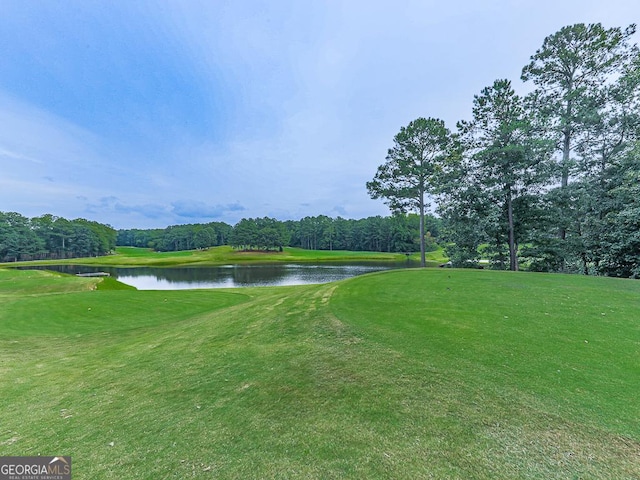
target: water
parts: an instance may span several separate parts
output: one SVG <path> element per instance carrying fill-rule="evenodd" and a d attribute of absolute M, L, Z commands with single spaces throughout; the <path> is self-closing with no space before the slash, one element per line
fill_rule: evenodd
<path fill-rule="evenodd" d="M 413 267 L 418 265 L 412 262 L 394 263 L 369 262 L 354 264 L 277 264 L 231 265 L 212 267 L 146 267 L 132 268 L 90 267 L 69 265 L 61 266 L 47 266 L 46 269 L 72 274 L 81 273 L 106 272 L 121 282 L 135 287 L 140 290 L 167 290 L 217 288 L 319 284 L 340 280 L 367 273 L 389 269 Z"/>

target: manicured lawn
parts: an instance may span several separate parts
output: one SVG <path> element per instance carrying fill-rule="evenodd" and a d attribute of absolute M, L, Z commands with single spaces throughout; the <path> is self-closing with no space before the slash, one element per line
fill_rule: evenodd
<path fill-rule="evenodd" d="M 640 285 L 635 281 L 571 276 L 441 269 L 407 270 L 372 274 L 332 284 L 293 287 L 165 292 L 93 289 L 100 280 L 0 269 L 0 450 L 3 455 L 72 455 L 75 478 L 289 478 L 632 479 L 640 476 Z"/>
<path fill-rule="evenodd" d="M 640 323 L 640 286 L 637 282 L 575 276 L 469 271 L 412 271 L 352 279 L 337 290 L 331 301 L 333 312 L 361 332 L 364 343 L 388 352 L 374 369 L 387 372 L 380 383 L 381 397 L 397 398 L 397 409 L 403 409 L 402 430 L 406 438 L 419 439 L 426 454 L 449 457 L 439 477 L 530 478 L 636 478 L 640 473 L 640 404 L 637 400 L 640 390 Z M 396 387 L 406 385 L 403 395 L 398 399 Z M 445 440 L 451 451 L 440 447 Z M 468 462 L 474 465 L 469 475 Z"/>
<path fill-rule="evenodd" d="M 406 261 L 407 255 L 400 253 L 334 251 L 307 250 L 296 248 L 285 248 L 283 252 L 274 251 L 270 252 L 239 251 L 227 246 L 209 248 L 205 250 L 196 250 L 173 252 L 155 252 L 149 249 L 130 247 L 117 247 L 115 254 L 101 257 L 48 261 L 24 262 L 6 264 L 0 264 L 5 266 L 28 265 L 65 264 L 104 266 L 172 266 L 195 265 L 218 265 L 244 263 L 255 263 L 264 262 L 268 263 L 327 262 L 385 261 L 396 262 Z M 428 253 L 427 258 L 430 266 L 436 266 L 446 261 L 442 249 Z M 412 254 L 409 258 L 415 261 L 419 261 L 419 254 Z"/>

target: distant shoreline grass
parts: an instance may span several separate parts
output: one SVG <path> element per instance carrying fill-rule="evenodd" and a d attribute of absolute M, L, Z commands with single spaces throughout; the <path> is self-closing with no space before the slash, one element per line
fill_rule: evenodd
<path fill-rule="evenodd" d="M 270 252 L 236 250 L 229 246 L 220 246 L 202 250 L 195 250 L 172 252 L 156 252 L 151 249 L 132 247 L 117 247 L 116 252 L 112 255 L 97 257 L 39 261 L 0 263 L 0 266 L 21 266 L 72 265 L 126 267 L 146 266 L 165 267 L 180 266 L 240 264 L 247 263 L 280 263 L 341 262 L 345 263 L 367 261 L 394 262 L 419 261 L 419 254 L 415 253 L 408 255 L 400 253 L 309 250 L 287 247 L 281 252 L 274 251 Z M 443 250 L 439 249 L 433 252 L 428 252 L 428 266 L 436 266 L 446 261 Z"/>
<path fill-rule="evenodd" d="M 385 478 L 564 479 L 568 478 L 637 479 L 640 473 L 640 329 L 640 283 L 629 280 L 565 275 L 446 269 L 409 269 L 375 273 L 325 285 L 184 291 L 96 291 L 102 279 L 58 275 L 47 271 L 0 269 L 0 416 L 0 444 L 3 455 L 71 454 L 75 478 L 133 479 L 144 478 Z"/>

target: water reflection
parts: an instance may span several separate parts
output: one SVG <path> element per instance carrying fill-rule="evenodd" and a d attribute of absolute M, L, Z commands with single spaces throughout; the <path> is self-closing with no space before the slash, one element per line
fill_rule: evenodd
<path fill-rule="evenodd" d="M 213 267 L 148 267 L 130 268 L 90 267 L 69 265 L 63 266 L 49 266 L 45 268 L 71 274 L 83 273 L 106 272 L 121 282 L 135 287 L 140 290 L 167 290 L 261 286 L 280 286 L 327 283 L 371 272 L 390 269 L 414 267 L 418 265 L 410 261 L 397 264 L 374 262 L 353 264 L 285 264 L 232 265 Z"/>

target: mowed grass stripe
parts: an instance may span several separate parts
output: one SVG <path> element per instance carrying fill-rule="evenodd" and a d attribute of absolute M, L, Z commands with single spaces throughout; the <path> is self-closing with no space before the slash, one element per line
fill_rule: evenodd
<path fill-rule="evenodd" d="M 3 335 L 0 352 L 0 393 L 3 399 L 0 439 L 3 455 L 61 452 L 73 455 L 76 478 L 635 478 L 640 470 L 637 406 L 629 401 L 640 393 L 632 377 L 638 349 L 638 283 L 591 279 L 481 272 L 419 270 L 375 274 L 327 285 L 221 291 L 175 292 L 189 299 L 161 322 L 143 321 L 135 328 L 117 328 L 144 313 L 144 307 L 126 316 L 115 316 L 110 331 L 105 320 L 77 335 L 62 335 L 57 326 L 47 335 Z M 153 313 L 156 292 L 88 292 L 116 307 L 118 293 L 127 293 Z M 27 309 L 48 297 L 15 295 Z M 224 305 L 215 302 L 240 293 L 242 301 Z M 558 379 L 546 369 L 565 364 Z M 603 316 L 597 311 L 607 304 L 614 313 Z M 57 295 L 73 304 L 75 293 Z"/>
<path fill-rule="evenodd" d="M 514 477 L 524 479 L 538 470 L 529 465 L 528 451 L 537 450 L 541 468 L 547 471 L 538 478 L 571 478 L 571 467 L 589 478 L 636 478 L 640 470 L 640 404 L 635 400 L 640 392 L 640 286 L 636 282 L 568 276 L 500 273 L 494 272 L 429 270 L 393 272 L 354 279 L 340 286 L 333 297 L 332 308 L 338 318 L 346 319 L 359 330 L 365 342 L 389 349 L 396 374 L 422 380 L 433 393 L 416 401 L 412 410 L 442 406 L 474 428 L 470 446 L 488 439 L 504 444 L 491 448 L 503 454 L 514 448 L 523 463 Z M 615 473 L 598 472 L 597 461 L 626 465 Z M 549 445 L 549 437 L 555 437 L 556 442 Z M 368 298 L 366 303 L 354 299 Z"/>
<path fill-rule="evenodd" d="M 640 372 L 640 324 L 635 320 L 640 312 L 640 286 L 636 282 L 568 276 L 466 271 L 447 272 L 431 270 L 397 272 L 354 279 L 339 288 L 332 302 L 333 310 L 339 318 L 347 318 L 362 329 L 372 339 L 407 355 L 442 365 L 463 362 L 478 373 L 486 372 L 493 377 L 504 377 L 504 381 L 527 386 L 542 394 L 556 394 L 556 400 L 567 391 L 575 393 L 590 391 L 598 396 L 598 392 L 608 391 L 607 401 L 620 403 L 620 429 L 630 428 L 629 433 L 640 431 L 640 405 L 629 396 L 637 392 L 638 385 L 632 381 Z M 355 301 L 367 297 L 367 303 Z"/>

